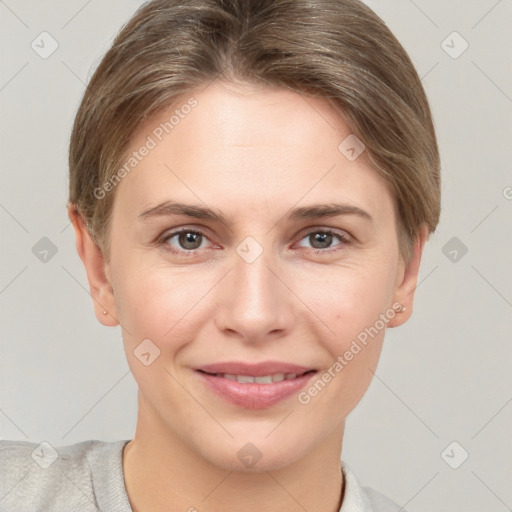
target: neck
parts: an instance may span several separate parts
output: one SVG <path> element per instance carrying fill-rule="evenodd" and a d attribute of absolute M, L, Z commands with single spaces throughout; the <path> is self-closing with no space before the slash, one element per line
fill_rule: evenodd
<path fill-rule="evenodd" d="M 233 512 L 243 510 L 247 512 L 273 511 L 302 512 L 309 510 L 320 512 L 338 512 L 340 507 L 343 481 L 340 459 L 343 430 L 343 425 L 305 456 L 287 466 L 260 472 L 234 471 L 217 466 L 206 460 L 179 439 L 154 416 L 142 413 L 139 405 L 139 415 L 135 437 L 125 447 L 123 455 L 123 469 L 126 488 L 133 512 L 164 512 L 184 511 L 193 512 L 214 511 Z"/>

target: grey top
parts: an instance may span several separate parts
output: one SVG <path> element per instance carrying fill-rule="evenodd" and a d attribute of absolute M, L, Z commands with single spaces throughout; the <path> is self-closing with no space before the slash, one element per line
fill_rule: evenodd
<path fill-rule="evenodd" d="M 45 442 L 39 444 L 25 441 L 0 440 L 0 511 L 5 512 L 99 512 L 132 512 L 125 486 L 122 464 L 123 448 L 130 440 L 110 442 L 90 440 L 55 448 Z M 339 512 L 407 512 L 393 502 L 373 489 L 361 486 L 345 463 L 341 461 L 341 466 L 345 479 L 345 495 Z"/>

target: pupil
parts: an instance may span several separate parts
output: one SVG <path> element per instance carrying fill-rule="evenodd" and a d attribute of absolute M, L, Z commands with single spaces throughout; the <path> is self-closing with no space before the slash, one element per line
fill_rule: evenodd
<path fill-rule="evenodd" d="M 317 233 L 313 235 L 313 240 L 311 240 L 312 244 L 313 247 L 318 248 L 322 248 L 329 247 L 332 242 L 332 235 L 328 233 Z M 314 245 L 318 243 L 320 244 L 320 246 Z"/>
<path fill-rule="evenodd" d="M 180 244 L 183 248 L 190 249 L 195 249 L 199 247 L 200 243 L 198 244 L 197 242 L 199 238 L 202 235 L 200 235 L 193 233 L 187 232 L 189 233 L 181 233 L 179 237 L 179 240 Z"/>

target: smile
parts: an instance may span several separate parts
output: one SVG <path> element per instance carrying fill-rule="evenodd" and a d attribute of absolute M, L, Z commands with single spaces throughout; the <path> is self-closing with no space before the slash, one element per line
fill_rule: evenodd
<path fill-rule="evenodd" d="M 252 365 L 250 370 L 247 365 L 235 364 L 230 365 L 231 372 L 236 367 L 240 373 L 228 373 L 224 371 L 211 371 L 215 370 L 227 370 L 226 365 L 213 365 L 207 369 L 197 369 L 195 373 L 199 376 L 206 389 L 233 405 L 247 409 L 261 409 L 268 408 L 298 393 L 318 371 L 297 366 L 285 365 L 284 371 L 268 371 L 272 365 L 267 364 L 257 365 Z"/>

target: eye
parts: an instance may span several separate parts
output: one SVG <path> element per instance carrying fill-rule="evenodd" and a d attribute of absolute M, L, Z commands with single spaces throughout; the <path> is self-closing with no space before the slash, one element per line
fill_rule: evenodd
<path fill-rule="evenodd" d="M 298 245 L 302 247 L 309 247 L 303 244 L 303 240 L 309 243 L 311 248 L 317 251 L 327 252 L 329 251 L 324 251 L 338 246 L 350 244 L 351 240 L 349 236 L 343 233 L 337 233 L 329 229 L 316 229 L 318 230 L 311 231 L 303 238 L 301 240 Z M 332 244 L 338 238 L 339 243 Z"/>
<path fill-rule="evenodd" d="M 194 229 L 185 227 L 174 231 L 165 233 L 161 238 L 159 242 L 165 249 L 176 254 L 186 254 L 193 255 L 195 251 L 207 247 L 209 241 L 206 235 L 201 231 Z M 306 234 L 299 242 L 297 246 L 313 249 L 315 253 L 327 253 L 337 249 L 338 246 L 347 245 L 351 243 L 351 238 L 346 233 L 340 232 L 336 232 L 330 229 L 316 229 Z M 338 243 L 335 243 L 337 239 Z"/>
<path fill-rule="evenodd" d="M 191 252 L 198 249 L 204 248 L 205 244 L 203 243 L 207 241 L 206 236 L 202 232 L 192 229 L 183 228 L 181 229 L 167 234 L 161 239 L 161 243 L 166 245 L 169 250 L 176 253 Z"/>

